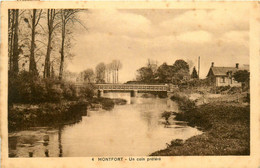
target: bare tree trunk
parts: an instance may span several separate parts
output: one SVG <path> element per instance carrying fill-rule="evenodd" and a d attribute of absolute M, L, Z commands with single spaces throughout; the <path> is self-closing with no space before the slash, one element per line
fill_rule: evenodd
<path fill-rule="evenodd" d="M 116 70 L 114 70 L 114 83 L 116 83 Z"/>
<path fill-rule="evenodd" d="M 19 57 L 19 53 L 18 38 L 18 26 L 19 22 L 18 24 L 19 11 L 17 8 L 15 11 L 15 17 L 14 32 L 14 37 L 13 52 L 13 72 L 17 75 L 19 71 L 19 63 L 18 65 Z"/>
<path fill-rule="evenodd" d="M 8 51 L 9 59 L 9 70 L 12 71 L 13 69 L 13 48 L 14 32 L 14 22 L 15 14 L 15 10 L 9 10 L 8 16 L 9 15 L 8 21 L 9 23 L 8 22 L 9 32 L 9 42 L 8 40 L 9 44 L 8 48 L 9 52 Z"/>
<path fill-rule="evenodd" d="M 44 73 L 44 78 L 49 78 L 50 76 L 50 58 L 52 46 L 51 48 L 52 37 L 53 29 L 54 29 L 53 24 L 55 16 L 55 9 L 48 9 L 47 16 L 48 32 L 48 42 L 46 56 L 45 60 Z"/>
<path fill-rule="evenodd" d="M 46 56 L 45 60 L 44 75 L 45 78 L 49 78 L 50 76 L 50 61 L 51 47 L 51 36 L 49 33 L 48 43 Z"/>
<path fill-rule="evenodd" d="M 51 66 L 51 78 L 53 78 L 54 80 L 55 76 L 55 72 L 52 64 Z"/>
<path fill-rule="evenodd" d="M 61 55 L 61 57 L 60 67 L 59 76 L 60 81 L 63 77 L 64 62 L 64 48 L 65 34 L 62 40 L 62 44 Z"/>
<path fill-rule="evenodd" d="M 118 82 L 118 77 L 119 79 L 118 74 L 118 69 L 116 70 L 117 72 L 117 84 Z"/>
<path fill-rule="evenodd" d="M 108 69 L 106 72 L 106 78 L 107 78 L 106 82 L 109 83 L 108 80 Z"/>
<path fill-rule="evenodd" d="M 115 71 L 113 69 L 113 83 L 115 83 Z"/>
<path fill-rule="evenodd" d="M 108 74 L 108 83 L 110 83 L 111 75 L 111 71 L 109 69 Z"/>
<path fill-rule="evenodd" d="M 37 74 L 37 69 L 34 55 L 35 47 L 35 36 L 36 20 L 36 14 L 37 10 L 35 9 L 33 9 L 32 24 L 31 41 L 30 56 L 29 71 L 30 72 L 34 74 Z"/>
<path fill-rule="evenodd" d="M 65 28 L 66 21 L 64 17 L 65 17 L 63 11 L 61 11 L 62 13 L 61 12 L 62 22 L 62 39 L 61 50 L 60 54 L 61 53 L 60 67 L 59 74 L 59 80 L 61 80 L 63 76 L 64 60 L 64 48 L 65 38 L 65 34 L 66 28 L 65 30 L 66 26 Z"/>

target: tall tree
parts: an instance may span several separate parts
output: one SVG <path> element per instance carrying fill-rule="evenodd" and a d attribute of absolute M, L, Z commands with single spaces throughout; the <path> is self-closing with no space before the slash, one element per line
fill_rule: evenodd
<path fill-rule="evenodd" d="M 181 59 L 177 60 L 176 60 L 172 67 L 173 71 L 174 74 L 172 78 L 172 82 L 175 84 L 181 84 L 183 82 L 187 81 L 190 77 L 189 71 L 189 67 L 188 63 Z"/>
<path fill-rule="evenodd" d="M 52 47 L 51 42 L 52 44 L 53 37 L 53 33 L 56 27 L 57 28 L 59 24 L 60 23 L 56 23 L 55 25 L 55 20 L 57 15 L 57 11 L 54 9 L 48 9 L 47 12 L 47 18 L 48 34 L 48 39 L 47 50 L 45 59 L 44 72 L 44 78 L 49 78 L 50 76 L 51 67 L 50 66 L 51 62 L 50 64 L 50 59 Z"/>
<path fill-rule="evenodd" d="M 115 79 L 117 79 L 115 77 L 116 67 L 114 59 L 110 64 L 110 71 L 112 74 L 111 73 L 112 77 L 112 83 L 115 83 Z"/>
<path fill-rule="evenodd" d="M 246 70 L 240 70 L 234 73 L 234 79 L 239 82 L 249 82 L 250 73 Z"/>
<path fill-rule="evenodd" d="M 106 65 L 106 71 L 107 79 L 107 83 L 111 83 L 111 78 L 112 68 L 112 64 L 110 63 Z"/>
<path fill-rule="evenodd" d="M 8 10 L 8 51 L 9 65 L 9 69 L 11 72 L 13 67 L 12 65 L 13 61 L 12 56 L 13 58 L 13 39 L 14 31 L 13 33 L 14 27 L 14 10 Z"/>
<path fill-rule="evenodd" d="M 120 60 L 114 60 L 112 61 L 112 65 L 114 72 L 114 83 L 118 83 L 119 73 L 119 71 L 122 67 L 122 62 L 121 64 Z"/>
<path fill-rule="evenodd" d="M 198 74 L 196 70 L 195 66 L 194 66 L 191 76 L 191 78 L 196 79 L 198 78 Z"/>
<path fill-rule="evenodd" d="M 151 83 L 153 80 L 154 76 L 151 68 L 145 67 L 143 67 L 137 70 L 138 75 L 137 76 L 137 80 L 145 83 Z"/>
<path fill-rule="evenodd" d="M 33 73 L 34 74 L 38 74 L 35 58 L 35 42 L 36 28 L 40 20 L 42 12 L 42 10 L 39 10 L 38 15 L 37 12 L 38 10 L 37 9 L 33 9 L 31 19 L 31 44 L 30 49 L 29 68 L 29 72 Z M 23 20 L 29 24 L 29 21 L 26 19 Z"/>
<path fill-rule="evenodd" d="M 18 28 L 19 22 L 19 9 L 17 9 L 13 10 L 14 27 L 13 32 L 13 46 L 12 51 L 13 49 L 12 54 L 12 64 L 13 68 L 12 69 L 14 73 L 14 74 L 18 74 L 19 70 L 19 54 L 18 37 L 18 32 L 19 26 Z"/>
<path fill-rule="evenodd" d="M 151 69 L 154 75 L 155 75 L 156 72 L 158 67 L 158 62 L 150 59 L 148 59 L 147 67 Z"/>
<path fill-rule="evenodd" d="M 142 67 L 139 69 L 137 71 L 138 74 L 137 75 L 136 80 L 144 83 L 153 83 L 157 80 L 154 78 L 156 78 L 158 66 L 157 68 L 157 61 L 153 61 L 149 59 L 148 60 L 148 61 L 146 65 L 147 66 Z"/>
<path fill-rule="evenodd" d="M 94 71 L 93 70 L 89 68 L 90 69 L 85 69 L 87 70 L 83 71 L 83 77 L 84 81 L 87 81 L 89 83 L 93 83 L 94 77 Z"/>
<path fill-rule="evenodd" d="M 189 72 L 189 67 L 188 63 L 181 59 L 178 60 L 177 59 L 173 65 L 174 71 L 176 72 L 180 70 L 183 70 Z"/>
<path fill-rule="evenodd" d="M 61 80 L 63 76 L 64 66 L 64 60 L 65 56 L 64 52 L 64 48 L 66 37 L 67 31 L 66 31 L 69 23 L 73 23 L 72 24 L 76 21 L 79 21 L 76 18 L 76 13 L 80 10 L 72 9 L 63 9 L 60 11 L 61 23 L 61 41 L 60 58 L 60 64 L 59 75 L 59 79 Z"/>
<path fill-rule="evenodd" d="M 171 82 L 172 77 L 173 73 L 172 75 L 171 70 L 170 66 L 169 66 L 165 63 L 162 64 L 162 65 L 158 67 L 156 75 L 158 79 L 159 82 L 162 83 L 167 83 Z"/>
<path fill-rule="evenodd" d="M 104 63 L 99 63 L 96 67 L 95 71 L 96 69 L 96 83 L 104 83 L 105 81 L 105 75 L 106 67 Z"/>

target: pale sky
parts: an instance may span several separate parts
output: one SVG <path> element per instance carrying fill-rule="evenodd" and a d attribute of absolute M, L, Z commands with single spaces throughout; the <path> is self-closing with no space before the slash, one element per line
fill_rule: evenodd
<path fill-rule="evenodd" d="M 233 11 L 224 9 L 218 10 L 200 10 L 154 9 L 131 9 L 127 10 L 117 9 L 101 10 L 96 9 L 80 13 L 81 22 L 88 28 L 88 32 L 80 26 L 76 25 L 75 43 L 72 50 L 75 55 L 72 61 L 67 63 L 67 70 L 74 72 L 79 72 L 89 68 L 94 68 L 100 62 L 108 63 L 115 59 L 121 60 L 123 66 L 119 73 L 119 81 L 124 82 L 135 79 L 136 75 L 136 70 L 145 65 L 148 59 L 158 61 L 159 65 L 165 62 L 171 66 L 177 59 L 191 60 L 197 68 L 198 55 L 200 56 L 201 64 L 200 77 L 204 78 L 207 74 L 212 61 L 215 62 L 215 66 L 235 66 L 235 63 L 244 64 L 249 64 L 249 12 L 246 10 L 237 10 Z"/>

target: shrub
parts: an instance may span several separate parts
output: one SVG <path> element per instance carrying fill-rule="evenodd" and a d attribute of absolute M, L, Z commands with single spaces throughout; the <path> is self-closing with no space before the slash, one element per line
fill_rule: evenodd
<path fill-rule="evenodd" d="M 176 140 L 172 140 L 170 145 L 173 146 L 182 146 L 184 143 L 185 142 L 181 139 L 174 139 Z"/>
<path fill-rule="evenodd" d="M 230 94 L 241 93 L 241 88 L 239 87 L 232 87 L 228 90 L 228 94 Z"/>
<path fill-rule="evenodd" d="M 227 86 L 219 86 L 215 88 L 212 88 L 211 92 L 213 93 L 220 94 L 224 92 L 225 92 L 231 88 L 229 85 Z"/>
<path fill-rule="evenodd" d="M 246 97 L 244 98 L 244 102 L 250 103 L 250 93 L 247 93 Z"/>
<path fill-rule="evenodd" d="M 62 96 L 63 92 L 61 88 L 61 82 L 56 79 L 48 78 L 49 79 L 44 79 L 43 81 L 45 85 L 45 87 L 47 91 L 45 96 L 46 102 L 58 102 L 64 97 Z"/>
<path fill-rule="evenodd" d="M 165 118 L 165 119 L 167 122 L 170 116 L 171 116 L 171 112 L 164 111 L 166 112 L 163 112 L 161 116 L 164 118 Z"/>
<path fill-rule="evenodd" d="M 93 98 L 94 94 L 94 85 L 92 84 L 86 84 L 88 85 L 84 85 L 84 86 L 80 88 L 79 97 L 85 99 L 89 99 Z"/>
<path fill-rule="evenodd" d="M 61 84 L 61 88 L 63 91 L 63 97 L 68 100 L 75 100 L 77 99 L 76 88 L 72 83 L 64 82 L 66 83 Z"/>
<path fill-rule="evenodd" d="M 22 71 L 16 76 L 10 73 L 9 72 L 8 83 L 8 100 L 9 104 L 16 103 L 36 103 L 41 102 L 46 100 L 45 96 L 46 94 L 45 84 L 43 82 L 40 78 L 28 72 L 24 71 Z"/>
<path fill-rule="evenodd" d="M 187 97 L 183 96 L 178 95 L 180 94 L 175 93 L 171 98 L 171 100 L 176 101 L 177 101 L 181 110 L 185 111 L 189 111 L 195 108 L 195 102 L 191 100 Z"/>
<path fill-rule="evenodd" d="M 56 79 L 49 78 L 47 79 L 43 79 L 33 74 L 26 71 L 22 71 L 17 75 L 15 75 L 9 72 L 8 81 L 8 104 L 11 105 L 14 103 L 29 103 L 29 104 L 49 102 L 60 102 L 62 99 L 73 100 L 77 99 L 76 93 L 76 89 L 74 85 L 70 83 L 65 83 Z M 86 87 L 88 88 L 84 88 L 85 90 L 81 92 L 84 96 L 89 97 L 93 97 L 94 93 L 92 88 L 90 87 Z"/>

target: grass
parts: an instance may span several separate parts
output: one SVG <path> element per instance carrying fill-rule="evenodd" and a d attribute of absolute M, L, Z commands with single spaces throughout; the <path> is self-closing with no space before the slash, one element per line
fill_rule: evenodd
<path fill-rule="evenodd" d="M 27 129 L 31 127 L 48 126 L 57 126 L 61 124 L 68 123 L 78 122 L 84 114 L 85 116 L 87 112 L 87 110 L 88 102 L 82 101 L 65 101 L 67 102 L 62 102 L 57 104 L 53 103 L 44 103 L 32 106 L 30 105 L 23 104 L 19 104 L 13 107 L 9 107 L 8 112 L 8 128 L 10 132 L 20 130 Z"/>
<path fill-rule="evenodd" d="M 24 104 L 16 104 L 13 106 L 9 106 L 8 113 L 8 128 L 10 132 L 15 131 L 27 129 L 31 127 L 51 126 L 55 127 L 62 124 L 72 124 L 77 122 L 81 120 L 82 116 L 87 114 L 87 107 L 91 104 L 101 104 L 103 109 L 108 110 L 113 109 L 115 104 L 122 105 L 127 103 L 127 101 L 123 99 L 98 98 L 93 98 L 88 101 L 87 100 L 69 101 L 63 101 L 59 103 L 41 103 L 36 105 Z"/>
<path fill-rule="evenodd" d="M 179 97 L 175 95 L 172 99 L 180 103 L 180 106 L 186 106 L 181 113 L 175 113 L 177 120 L 187 121 L 190 126 L 197 127 L 205 133 L 197 136 L 192 137 L 187 140 L 181 145 L 175 145 L 175 143 L 171 143 L 166 149 L 155 152 L 150 155 L 155 156 L 162 156 L 185 155 L 250 155 L 250 106 L 243 106 L 239 104 L 232 104 L 223 102 L 217 103 L 211 103 L 202 105 L 197 107 L 195 106 L 185 98 L 183 100 Z"/>

